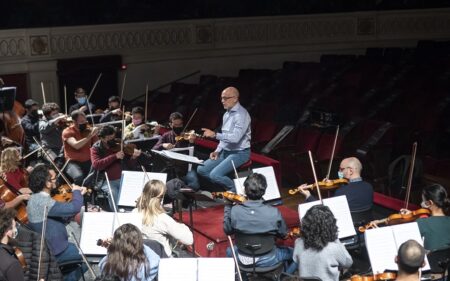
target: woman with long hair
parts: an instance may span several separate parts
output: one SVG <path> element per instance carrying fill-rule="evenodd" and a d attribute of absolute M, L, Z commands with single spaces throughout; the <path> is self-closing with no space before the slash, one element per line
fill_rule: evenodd
<path fill-rule="evenodd" d="M 18 149 L 14 147 L 8 147 L 1 152 L 0 167 L 2 179 L 7 182 L 9 188 L 14 188 L 14 191 L 19 192 L 25 194 L 31 193 L 31 190 L 27 187 L 28 183 L 28 175 L 32 170 L 31 166 L 25 170 L 20 167 L 21 163 L 20 155 Z"/>
<path fill-rule="evenodd" d="M 159 263 L 159 257 L 155 252 L 145 245 L 143 243 L 142 233 L 137 227 L 132 224 L 125 224 L 118 228 L 115 232 L 107 251 L 107 255 L 100 261 L 99 266 L 103 275 L 114 275 L 120 278 L 121 281 L 149 281 L 154 279 L 157 274 Z"/>
<path fill-rule="evenodd" d="M 157 241 L 162 244 L 166 253 L 170 257 L 172 254 L 172 248 L 170 242 L 172 238 L 186 245 L 192 245 L 193 241 L 193 235 L 189 228 L 184 224 L 176 222 L 171 216 L 167 215 L 162 205 L 162 201 L 166 190 L 164 183 L 158 180 L 151 180 L 145 184 L 143 192 L 138 201 L 137 208 L 133 211 L 139 213 L 142 217 L 142 231 L 145 238 Z"/>
<path fill-rule="evenodd" d="M 424 248 L 428 250 L 435 250 L 450 247 L 450 219 L 449 215 L 450 207 L 450 201 L 446 189 L 442 186 L 438 184 L 434 184 L 424 188 L 422 192 L 422 200 L 421 207 L 430 210 L 431 216 L 427 218 L 419 218 L 417 221 L 421 235 L 424 239 Z"/>
<path fill-rule="evenodd" d="M 308 210 L 301 221 L 301 238 L 296 240 L 293 258 L 298 265 L 299 276 L 303 278 L 312 277 L 317 277 L 323 280 L 339 280 L 339 267 L 349 268 L 353 262 L 351 257 L 343 244 L 341 244 L 338 238 L 338 228 L 336 224 L 336 219 L 328 207 L 323 205 L 315 205 Z"/>

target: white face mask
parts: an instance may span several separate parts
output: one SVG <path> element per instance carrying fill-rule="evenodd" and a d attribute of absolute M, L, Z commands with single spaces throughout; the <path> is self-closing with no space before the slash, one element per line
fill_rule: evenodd
<path fill-rule="evenodd" d="M 339 179 L 343 179 L 344 177 L 344 173 L 342 171 L 338 171 L 338 177 Z"/>
<path fill-rule="evenodd" d="M 422 201 L 421 203 L 421 207 L 424 208 L 428 209 L 429 207 L 430 209 L 431 204 L 430 204 L 426 201 Z"/>

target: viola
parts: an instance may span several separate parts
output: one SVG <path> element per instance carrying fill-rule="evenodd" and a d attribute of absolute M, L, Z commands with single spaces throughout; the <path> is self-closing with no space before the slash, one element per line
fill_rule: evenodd
<path fill-rule="evenodd" d="M 300 237 L 301 231 L 300 227 L 294 227 L 288 234 L 288 236 L 293 238 Z"/>
<path fill-rule="evenodd" d="M 213 192 L 212 194 L 214 198 L 223 198 L 228 200 L 232 202 L 238 203 L 242 203 L 246 201 L 247 200 L 246 197 L 238 194 L 226 191 L 224 192 Z"/>
<path fill-rule="evenodd" d="M 25 258 L 22 251 L 17 247 L 13 247 L 14 251 L 14 253 L 16 257 L 21 265 L 21 267 L 25 270 L 27 267 L 26 259 Z"/>
<path fill-rule="evenodd" d="M 348 183 L 348 180 L 344 178 L 345 179 L 339 179 L 324 181 L 319 181 L 318 184 L 320 189 L 323 190 L 330 190 L 335 189 L 343 185 Z M 291 189 L 288 191 L 290 195 L 293 195 L 299 192 L 299 189 L 297 188 L 295 189 Z M 311 189 L 315 188 L 316 186 L 316 184 L 310 184 L 306 186 L 306 188 Z"/>
<path fill-rule="evenodd" d="M 381 220 L 376 220 L 371 222 L 365 226 L 362 226 L 357 229 L 361 232 L 365 232 L 365 230 L 373 228 L 379 224 L 393 225 L 405 223 L 412 222 L 423 216 L 430 216 L 431 214 L 430 210 L 421 208 L 417 210 L 409 212 L 410 213 L 404 214 L 393 214 L 386 218 Z"/>
<path fill-rule="evenodd" d="M 396 278 L 396 273 L 388 272 L 383 272 L 385 273 L 380 273 L 378 274 L 365 276 L 363 275 L 355 275 L 351 276 L 350 280 L 353 281 L 363 281 L 388 280 L 395 280 Z"/>
<path fill-rule="evenodd" d="M 191 136 L 193 135 L 197 137 L 202 137 L 201 135 L 197 134 L 196 134 L 194 130 L 193 130 L 186 132 L 182 132 L 180 135 L 175 137 L 176 142 L 178 142 L 182 140 L 184 140 L 188 141 Z"/>
<path fill-rule="evenodd" d="M 0 179 L 0 199 L 4 201 L 5 202 L 9 202 L 13 200 L 18 196 L 7 187 L 2 179 Z M 28 219 L 27 214 L 26 207 L 25 203 L 21 202 L 16 208 L 17 213 L 16 215 L 16 219 L 20 221 L 21 223 L 26 224 L 28 223 Z"/>
<path fill-rule="evenodd" d="M 71 187 L 67 184 L 63 184 L 57 188 L 52 196 L 52 197 L 55 201 L 62 202 L 68 202 L 72 201 L 72 191 Z"/>

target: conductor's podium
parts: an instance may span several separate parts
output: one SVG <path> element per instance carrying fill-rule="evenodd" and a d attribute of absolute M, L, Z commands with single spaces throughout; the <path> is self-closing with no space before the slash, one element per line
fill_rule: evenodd
<path fill-rule="evenodd" d="M 223 225 L 224 205 L 203 209 L 193 210 L 193 220 L 195 251 L 196 256 L 205 257 L 226 257 L 226 250 L 229 245 L 227 236 L 223 230 Z M 289 229 L 289 230 L 299 225 L 299 216 L 297 211 L 288 208 L 284 206 L 277 206 L 281 213 Z M 287 246 L 293 246 L 295 239 L 289 238 L 290 239 L 277 241 L 277 244 Z M 185 224 L 189 226 L 190 224 L 190 219 L 189 212 L 183 212 L 182 219 Z M 187 248 L 192 252 L 192 246 Z"/>

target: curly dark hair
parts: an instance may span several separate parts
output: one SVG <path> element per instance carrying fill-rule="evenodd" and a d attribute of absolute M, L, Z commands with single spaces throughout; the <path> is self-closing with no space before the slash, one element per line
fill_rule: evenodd
<path fill-rule="evenodd" d="M 30 173 L 29 178 L 29 188 L 34 192 L 32 193 L 37 193 L 43 190 L 46 184 L 46 182 L 50 180 L 50 176 L 49 173 L 50 167 L 46 164 L 41 163 L 35 166 L 32 172 Z"/>
<path fill-rule="evenodd" d="M 15 209 L 7 208 L 0 210 L 0 238 L 2 238 L 6 232 L 12 228 L 13 222 L 12 222 L 15 216 L 16 216 L 16 212 Z"/>
<path fill-rule="evenodd" d="M 112 135 L 116 133 L 116 131 L 114 127 L 110 125 L 105 125 L 107 126 L 103 126 L 99 131 L 98 135 L 100 138 L 104 138 L 104 137 Z"/>
<path fill-rule="evenodd" d="M 335 241 L 338 237 L 338 228 L 336 224 L 336 219 L 331 211 L 328 206 L 320 205 L 315 205 L 308 210 L 303 218 L 301 222 L 301 231 L 304 241 L 305 249 L 312 248 L 317 250 L 321 250 L 330 242 Z"/>
<path fill-rule="evenodd" d="M 257 173 L 253 173 L 248 176 L 244 182 L 244 187 L 246 196 L 251 200 L 258 200 L 262 198 L 262 197 L 265 193 L 267 186 L 267 182 L 265 176 L 261 174 Z"/>
<path fill-rule="evenodd" d="M 135 114 L 139 114 L 144 115 L 144 108 L 143 108 L 139 106 L 132 108 L 132 112 L 130 113 Z"/>
<path fill-rule="evenodd" d="M 42 109 L 44 115 L 47 119 L 50 118 L 51 111 L 52 112 L 56 110 L 60 110 L 60 108 L 58 104 L 51 102 L 52 103 L 47 103 L 43 104 Z"/>

